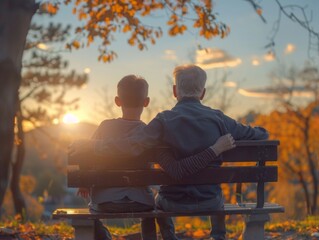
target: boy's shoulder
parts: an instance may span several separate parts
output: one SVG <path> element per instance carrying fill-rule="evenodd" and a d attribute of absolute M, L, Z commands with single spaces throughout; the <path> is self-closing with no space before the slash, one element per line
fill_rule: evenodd
<path fill-rule="evenodd" d="M 119 119 L 107 119 L 103 120 L 100 124 L 100 126 L 109 125 L 115 124 L 119 122 Z"/>
<path fill-rule="evenodd" d="M 100 128 L 102 126 L 145 126 L 146 124 L 142 121 L 133 121 L 127 120 L 120 118 L 116 118 L 112 119 L 107 119 L 103 120 L 100 124 Z"/>

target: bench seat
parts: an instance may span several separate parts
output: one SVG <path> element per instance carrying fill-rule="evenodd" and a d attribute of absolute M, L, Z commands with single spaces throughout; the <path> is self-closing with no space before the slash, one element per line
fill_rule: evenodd
<path fill-rule="evenodd" d="M 156 163 L 151 161 L 155 158 L 144 157 L 133 159 L 120 159 L 104 158 L 90 153 L 74 157 L 69 157 L 68 183 L 68 187 L 133 187 L 155 185 L 226 184 L 236 183 L 236 196 L 237 204 L 226 203 L 223 210 L 207 211 L 199 211 L 169 212 L 158 210 L 143 212 L 106 213 L 91 211 L 87 208 L 63 208 L 55 210 L 52 215 L 52 219 L 70 219 L 75 230 L 75 240 L 90 239 L 94 239 L 94 219 L 101 219 L 168 217 L 197 216 L 206 216 L 222 214 L 227 215 L 244 215 L 244 228 L 242 236 L 242 240 L 259 240 L 264 239 L 264 223 L 270 220 L 270 214 L 284 212 L 284 207 L 275 203 L 269 203 L 265 201 L 265 182 L 278 182 L 277 150 L 280 141 L 272 140 L 265 140 L 249 141 L 245 141 L 236 141 L 236 148 L 227 151 L 222 154 L 222 165 L 218 167 L 208 167 L 189 177 L 178 180 L 172 178 L 166 173 L 160 169 L 150 169 L 150 165 Z M 242 184 L 255 184 L 256 199 L 256 203 L 249 203 L 243 202 Z"/>
<path fill-rule="evenodd" d="M 63 208 L 55 210 L 52 215 L 53 219 L 66 219 L 64 218 L 73 219 L 107 219 L 130 218 L 136 218 L 159 217 L 169 217 L 192 216 L 207 216 L 219 214 L 231 215 L 238 214 L 256 214 L 275 213 L 279 213 L 284 212 L 284 208 L 280 205 L 273 203 L 265 203 L 264 208 L 256 208 L 256 203 L 246 203 L 241 206 L 237 204 L 225 204 L 225 209 L 223 210 L 208 211 L 202 212 L 204 211 L 176 212 L 168 212 L 160 210 L 156 210 L 145 212 L 136 212 L 114 213 L 98 212 L 92 211 L 87 208 Z"/>

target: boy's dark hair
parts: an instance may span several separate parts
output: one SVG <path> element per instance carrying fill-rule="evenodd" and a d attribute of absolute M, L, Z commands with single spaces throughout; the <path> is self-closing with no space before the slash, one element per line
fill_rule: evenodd
<path fill-rule="evenodd" d="M 142 77 L 134 75 L 127 75 L 120 80 L 117 86 L 117 93 L 122 102 L 122 106 L 131 108 L 136 107 L 143 107 L 144 101 L 146 97 L 147 99 L 148 93 L 148 84 L 146 80 Z"/>

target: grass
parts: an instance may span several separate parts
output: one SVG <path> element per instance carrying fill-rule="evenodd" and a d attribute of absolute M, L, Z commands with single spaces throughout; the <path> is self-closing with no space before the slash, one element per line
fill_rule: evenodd
<path fill-rule="evenodd" d="M 21 218 L 17 217 L 5 220 L 0 222 L 0 237 L 7 236 L 15 237 L 19 239 L 29 240 L 33 239 L 40 240 L 67 240 L 73 238 L 73 228 L 66 223 L 62 222 L 53 223 L 35 222 L 30 222 L 22 223 Z M 319 239 L 315 234 L 319 234 L 319 216 L 313 216 L 300 221 L 291 220 L 275 223 L 269 223 L 265 225 L 266 235 L 266 239 L 279 240 L 285 239 L 290 240 L 315 239 Z M 208 221 L 199 218 L 183 217 L 181 218 L 177 218 L 175 224 L 177 233 L 181 239 L 204 239 L 208 237 L 209 233 L 210 225 Z M 115 227 L 109 227 L 110 231 L 114 234 L 114 239 L 127 239 L 123 236 L 131 235 L 132 236 L 140 231 L 139 223 L 132 226 L 123 228 Z M 227 235 L 229 239 L 240 239 L 240 235 L 243 228 L 243 224 L 242 221 L 235 221 L 238 223 L 227 224 Z"/>
<path fill-rule="evenodd" d="M 40 240 L 48 239 L 53 240 L 62 240 L 72 239 L 74 234 L 73 228 L 69 225 L 64 222 L 50 223 L 52 224 L 41 222 L 22 222 L 21 217 L 17 216 L 16 217 L 7 219 L 0 222 L 0 239 L 7 237 L 13 237 L 7 239 Z"/>
<path fill-rule="evenodd" d="M 319 234 L 319 215 L 314 217 L 309 217 L 305 219 L 300 221 L 292 220 L 282 222 L 274 223 L 269 223 L 265 225 L 265 234 L 267 239 L 278 240 L 288 239 L 291 240 L 308 240 L 319 239 L 311 236 L 315 233 Z M 204 220 L 200 218 L 185 217 L 181 217 L 176 219 L 175 225 L 176 231 L 181 239 L 206 239 L 209 235 L 210 229 L 210 225 L 208 220 Z M 240 236 L 243 229 L 243 223 L 242 219 L 241 219 L 228 224 L 227 225 L 227 236 L 229 240 L 233 239 L 235 240 L 240 239 Z M 129 227 L 125 228 L 109 227 L 110 231 L 116 235 L 114 236 L 121 236 L 126 235 L 130 236 L 140 231 L 139 224 Z M 118 237 L 117 239 L 126 239 L 124 238 Z"/>
<path fill-rule="evenodd" d="M 292 220 L 282 222 L 273 224 L 267 224 L 265 229 L 269 234 L 274 236 L 279 234 L 277 233 L 282 233 L 283 236 L 288 235 L 294 236 L 297 238 L 290 238 L 293 239 L 319 239 L 319 216 L 312 216 L 300 221 Z M 282 238 L 277 238 L 280 239 L 284 239 Z"/>

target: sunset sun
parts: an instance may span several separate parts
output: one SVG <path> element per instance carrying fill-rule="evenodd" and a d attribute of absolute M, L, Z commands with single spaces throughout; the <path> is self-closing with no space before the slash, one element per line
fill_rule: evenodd
<path fill-rule="evenodd" d="M 79 118 L 75 115 L 71 113 L 66 113 L 68 114 L 65 114 L 62 121 L 64 122 L 62 123 L 68 124 L 72 124 L 79 123 Z"/>

